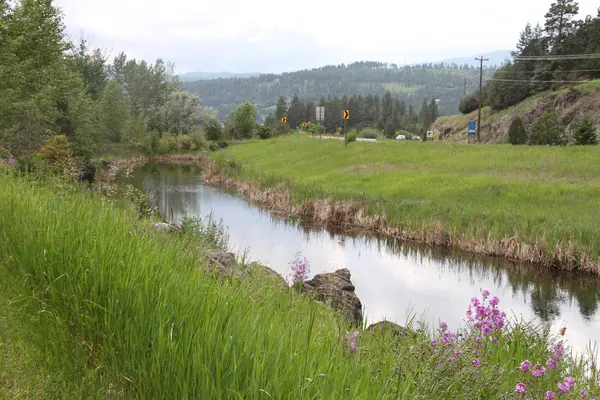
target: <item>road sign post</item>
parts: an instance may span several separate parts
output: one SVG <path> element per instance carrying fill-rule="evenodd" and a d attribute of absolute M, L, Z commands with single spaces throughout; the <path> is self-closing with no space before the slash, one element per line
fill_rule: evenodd
<path fill-rule="evenodd" d="M 475 121 L 469 121 L 468 124 L 468 128 L 467 130 L 468 136 L 475 136 L 476 134 L 476 127 L 477 125 Z"/>
<path fill-rule="evenodd" d="M 344 123 L 344 137 L 345 145 L 347 145 L 347 120 L 350 119 L 350 111 L 347 109 L 345 109 L 343 113 Z"/>
<path fill-rule="evenodd" d="M 325 107 L 321 106 L 317 106 L 316 109 L 316 121 L 321 123 L 324 126 Z M 321 130 L 319 130 L 319 136 L 321 139 Z"/>

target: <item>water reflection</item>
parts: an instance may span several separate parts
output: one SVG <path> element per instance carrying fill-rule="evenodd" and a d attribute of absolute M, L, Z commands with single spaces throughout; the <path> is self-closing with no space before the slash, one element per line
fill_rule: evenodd
<path fill-rule="evenodd" d="M 487 288 L 500 297 L 503 311 L 551 325 L 554 332 L 567 325 L 568 339 L 576 348 L 583 349 L 589 340 L 600 340 L 600 318 L 597 311 L 600 299 L 598 279 L 578 274 L 532 267 L 445 249 L 398 242 L 392 238 L 346 236 L 324 230 L 300 226 L 297 222 L 275 217 L 235 196 L 203 185 L 199 167 L 175 165 L 146 165 L 133 172 L 132 183 L 152 195 L 162 213 L 176 221 L 187 215 L 205 215 L 211 212 L 226 225 L 231 238 L 230 249 L 240 253 L 247 249 L 251 258 L 264 262 L 283 275 L 289 274 L 288 263 L 300 249 L 311 263 L 312 273 L 329 272 L 342 267 L 350 269 L 357 293 L 363 303 L 369 323 L 384 318 L 403 323 L 412 312 L 434 325 L 441 318 L 456 326 L 463 322 L 465 308 L 471 296 L 478 295 L 480 289 Z"/>

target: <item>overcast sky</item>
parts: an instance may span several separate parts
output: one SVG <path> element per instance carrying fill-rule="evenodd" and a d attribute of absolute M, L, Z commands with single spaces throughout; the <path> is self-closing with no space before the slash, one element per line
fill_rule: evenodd
<path fill-rule="evenodd" d="M 551 0 L 504 0 L 500 2 L 485 0 L 423 0 L 409 1 L 393 0 L 345 1 L 305 0 L 298 2 L 266 0 L 54 0 L 63 11 L 68 34 L 77 41 L 82 35 L 91 40 L 93 46 L 108 50 L 113 56 L 124 50 L 128 56 L 153 61 L 158 57 L 175 62 L 178 72 L 204 71 L 257 72 L 281 72 L 363 60 L 373 60 L 400 64 L 432 61 L 512 49 L 526 22 L 543 23 L 543 16 L 550 6 Z M 580 0 L 581 15 L 591 14 L 596 16 L 598 0 Z"/>

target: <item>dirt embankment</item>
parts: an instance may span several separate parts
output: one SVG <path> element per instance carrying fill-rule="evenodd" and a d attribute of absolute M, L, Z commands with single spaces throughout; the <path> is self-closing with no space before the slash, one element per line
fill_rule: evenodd
<path fill-rule="evenodd" d="M 508 129 L 514 118 L 518 116 L 523 119 L 526 129 L 530 128 L 534 121 L 547 111 L 554 110 L 565 127 L 567 135 L 570 139 L 576 127 L 586 115 L 595 121 L 596 126 L 600 126 L 600 91 L 589 93 L 583 93 L 577 90 L 565 90 L 537 96 L 539 97 L 526 100 L 520 104 L 507 110 L 496 112 L 490 112 L 487 108 L 482 111 L 481 139 L 483 143 L 506 143 L 508 139 Z M 439 119 L 434 125 L 433 132 L 442 140 L 465 142 L 467 138 L 467 122 L 470 120 L 477 121 L 477 111 L 468 115 L 462 115 Z"/>

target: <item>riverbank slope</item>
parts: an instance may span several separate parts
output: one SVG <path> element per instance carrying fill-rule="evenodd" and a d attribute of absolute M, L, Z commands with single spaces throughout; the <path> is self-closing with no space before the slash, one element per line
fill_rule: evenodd
<path fill-rule="evenodd" d="M 594 147 L 571 147 L 567 148 L 504 146 L 471 146 L 437 142 L 415 143 L 411 142 L 353 143 L 347 146 L 336 141 L 320 141 L 305 137 L 289 136 L 229 148 L 215 155 L 216 168 L 207 175 L 210 182 L 234 188 L 251 200 L 280 213 L 314 223 L 346 229 L 363 229 L 420 242 L 458 248 L 476 253 L 502 257 L 552 267 L 599 273 L 600 241 L 600 216 L 597 212 L 597 198 L 600 194 L 600 165 L 595 162 L 598 152 Z"/>

